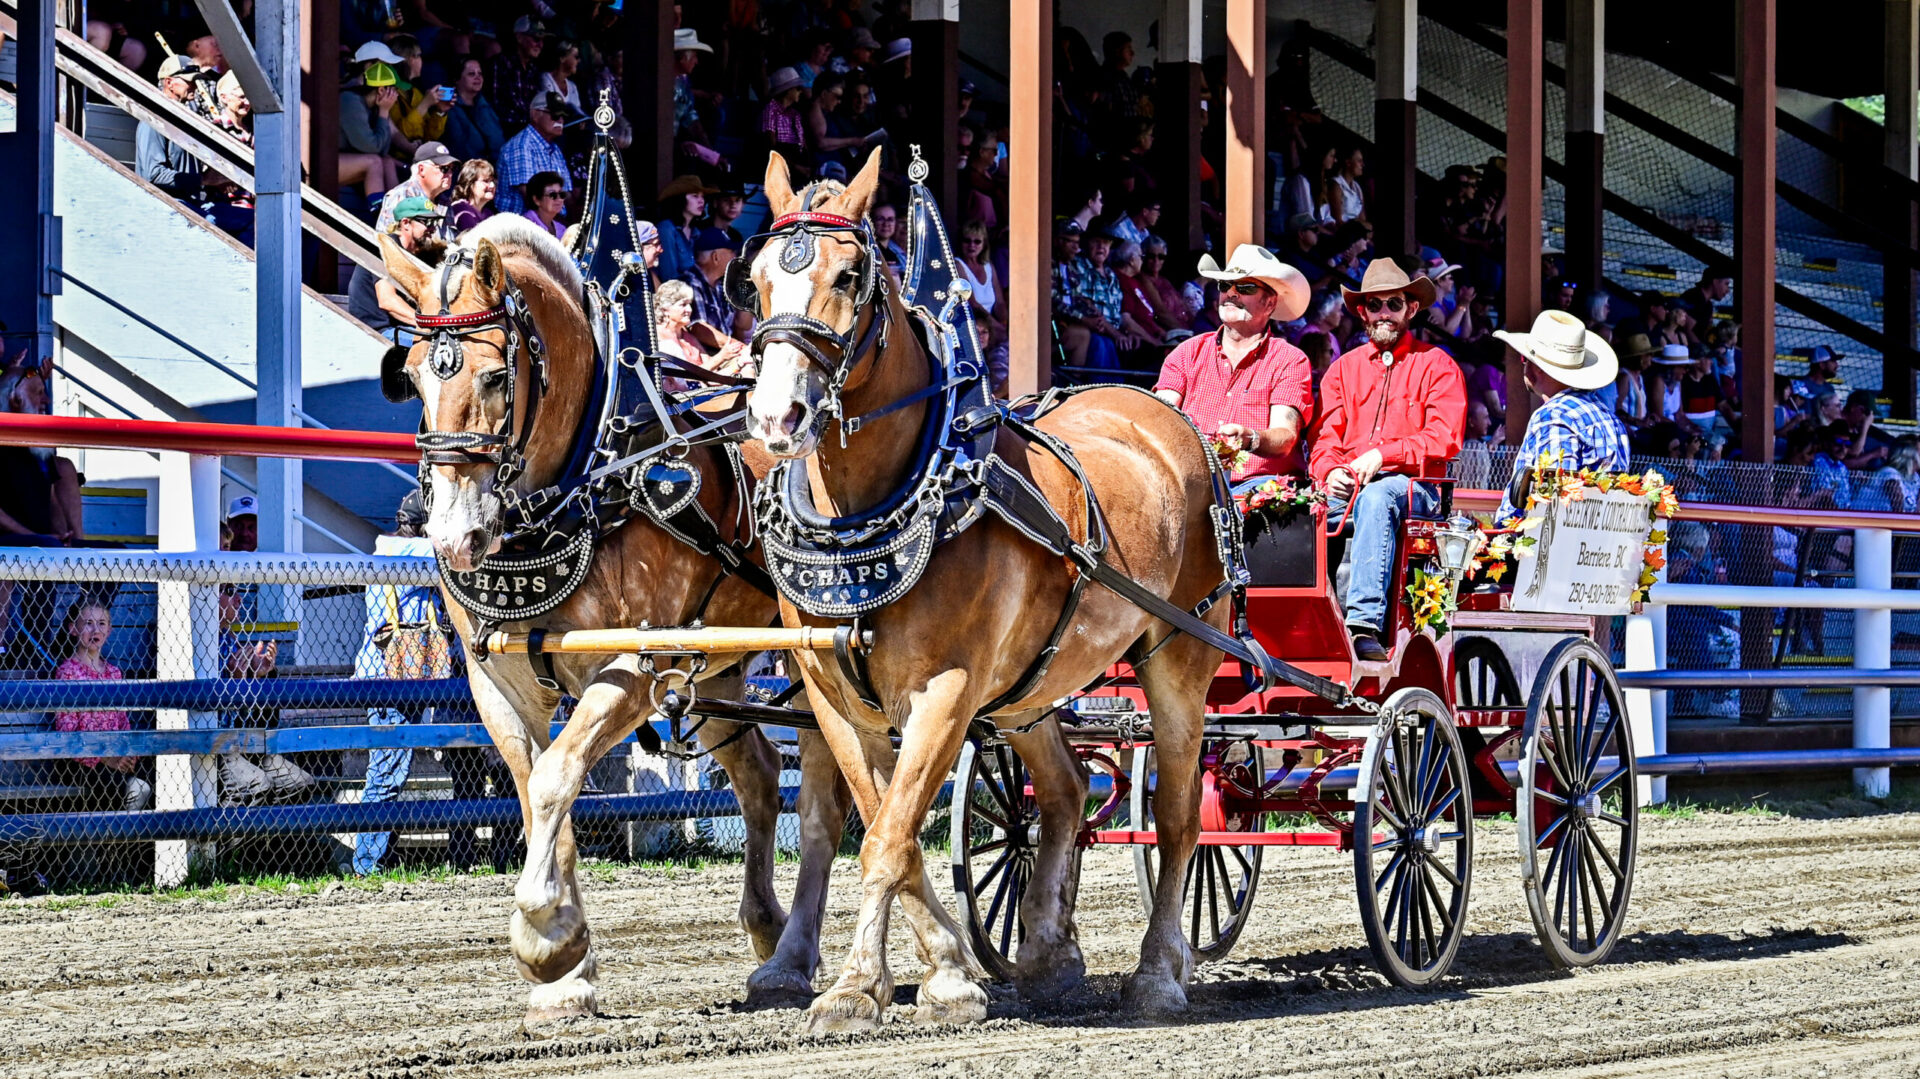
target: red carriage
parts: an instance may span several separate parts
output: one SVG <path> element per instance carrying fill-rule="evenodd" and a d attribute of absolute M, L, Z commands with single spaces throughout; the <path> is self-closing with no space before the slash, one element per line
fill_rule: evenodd
<path fill-rule="evenodd" d="M 1397 984 L 1420 987 L 1444 976 L 1463 938 L 1473 872 L 1474 818 L 1510 815 L 1517 825 L 1520 878 L 1540 941 L 1556 967 L 1586 966 L 1601 961 L 1618 941 L 1631 892 L 1637 831 L 1634 753 L 1623 697 L 1591 616 L 1514 611 L 1511 590 L 1463 591 L 1447 625 L 1417 625 L 1405 588 L 1420 576 L 1441 575 L 1451 589 L 1465 573 L 1475 539 L 1466 521 L 1408 521 L 1399 545 L 1390 661 L 1357 662 L 1335 597 L 1340 541 L 1326 538 L 1323 505 L 1271 525 L 1249 545 L 1254 580 L 1244 599 L 1249 629 L 1269 655 L 1352 693 L 1345 705 L 1291 683 L 1264 690 L 1245 663 L 1229 655 L 1210 689 L 1208 737 L 1202 755 L 1202 836 L 1188 870 L 1183 922 L 1198 959 L 1228 955 L 1252 913 L 1266 846 L 1327 846 L 1352 855 L 1362 923 L 1376 964 Z M 985 724 L 978 724 L 956 770 L 951 834 L 954 883 L 982 959 L 1002 977 L 1010 977 L 1020 938 L 1019 905 L 1038 832 L 1038 814 L 1019 759 Z M 1081 826 L 1080 845 L 1131 845 L 1144 901 L 1150 905 L 1158 865 L 1150 795 L 1155 774 L 1151 718 L 1125 664 L 1110 670 L 1110 684 L 1074 699 L 1070 739 L 1105 794 Z"/>

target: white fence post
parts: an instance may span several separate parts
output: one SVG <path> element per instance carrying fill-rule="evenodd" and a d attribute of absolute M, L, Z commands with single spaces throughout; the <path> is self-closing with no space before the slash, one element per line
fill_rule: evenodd
<path fill-rule="evenodd" d="M 218 585 L 163 581 L 157 585 L 156 668 L 161 680 L 218 677 Z M 158 546 L 161 551 L 218 551 L 221 482 L 219 457 L 160 452 Z M 206 755 L 165 755 L 156 759 L 156 810 L 211 808 L 218 802 L 218 772 L 216 758 Z M 212 864 L 216 851 L 214 844 L 174 840 L 155 843 L 155 885 L 173 888 L 186 882 L 198 866 Z M 164 730 L 216 727 L 218 713 L 164 709 L 157 711 L 157 728 Z"/>
<path fill-rule="evenodd" d="M 1872 749 L 1890 747 L 1891 688 L 1884 686 L 1860 686 L 1853 689 L 1853 747 Z M 1853 666 L 1857 669 L 1885 669 L 1891 666 L 1892 611 L 1883 607 L 1876 609 L 1859 609 L 1854 612 Z M 1855 588 L 1884 590 L 1892 588 L 1892 533 L 1888 529 L 1855 529 L 1854 534 Z M 1890 792 L 1890 770 L 1884 767 L 1854 769 L 1854 785 L 1868 798 L 1885 798 Z"/>
<path fill-rule="evenodd" d="M 1624 669 L 1628 671 L 1647 671 L 1664 669 L 1663 643 L 1665 620 L 1663 607 L 1647 605 L 1642 613 L 1628 616 L 1626 620 L 1624 647 Z M 1641 756 L 1665 752 L 1665 692 L 1641 688 L 1625 689 L 1625 704 L 1634 745 Z M 1638 804 L 1643 806 L 1665 802 L 1665 777 L 1640 776 L 1637 781 Z M 1654 713 L 1656 697 L 1660 706 L 1657 721 Z"/>

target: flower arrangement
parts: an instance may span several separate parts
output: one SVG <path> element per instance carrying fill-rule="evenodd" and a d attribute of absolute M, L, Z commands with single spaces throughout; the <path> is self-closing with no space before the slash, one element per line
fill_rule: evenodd
<path fill-rule="evenodd" d="M 1474 573 L 1486 580 L 1497 581 L 1504 575 L 1508 557 L 1531 557 L 1544 518 L 1533 511 L 1553 501 L 1568 503 L 1584 501 L 1590 488 L 1604 493 L 1619 490 L 1646 500 L 1653 525 L 1645 545 L 1642 568 L 1630 600 L 1636 604 L 1643 601 L 1665 562 L 1666 523 L 1678 511 L 1677 495 L 1664 476 L 1653 469 L 1639 474 L 1564 468 L 1558 450 L 1543 454 L 1533 468 L 1534 481 L 1528 496 L 1523 517 L 1507 522 L 1513 533 L 1496 537 L 1475 560 Z"/>
<path fill-rule="evenodd" d="M 1316 489 L 1309 483 L 1291 476 L 1275 476 L 1249 491 L 1233 497 L 1243 516 L 1250 517 L 1257 514 L 1265 514 L 1283 520 L 1299 509 L 1327 501 L 1325 493 Z"/>
<path fill-rule="evenodd" d="M 1410 565 L 1407 593 L 1411 618 L 1416 626 L 1432 629 L 1436 633 L 1446 633 L 1451 615 L 1458 609 L 1458 583 L 1443 573 L 1433 569 Z"/>
<path fill-rule="evenodd" d="M 1208 437 L 1210 447 L 1229 475 L 1244 467 L 1251 458 L 1251 454 L 1236 443 L 1224 440 L 1217 433 Z"/>

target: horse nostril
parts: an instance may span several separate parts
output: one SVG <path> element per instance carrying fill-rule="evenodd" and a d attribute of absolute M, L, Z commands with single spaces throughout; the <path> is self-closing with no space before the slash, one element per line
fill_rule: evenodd
<path fill-rule="evenodd" d="M 798 403 L 792 404 L 781 419 L 781 433 L 791 435 L 799 433 L 808 415 L 808 411 L 805 405 Z"/>

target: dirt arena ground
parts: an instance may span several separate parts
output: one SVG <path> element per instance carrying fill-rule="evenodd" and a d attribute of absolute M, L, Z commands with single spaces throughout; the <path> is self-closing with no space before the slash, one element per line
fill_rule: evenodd
<path fill-rule="evenodd" d="M 526 989 L 512 973 L 503 938 L 511 881 L 497 876 L 288 896 L 234 888 L 221 901 L 126 897 L 112 904 L 12 900 L 0 907 L 0 1074 L 8 1077 L 285 1076 L 445 1077 L 938 1075 L 1455 1076 L 1920 1076 L 1920 814 L 1824 820 L 1709 814 L 1646 824 L 1632 931 L 1608 965 L 1573 976 L 1549 971 L 1535 948 L 1514 873 L 1511 828 L 1482 824 L 1472 930 L 1450 982 L 1431 993 L 1392 991 L 1367 966 L 1346 859 L 1323 850 L 1270 851 L 1254 923 L 1230 961 L 1200 968 L 1184 1023 L 1138 1026 L 1113 1011 L 1140 929 L 1128 854 L 1108 849 L 1089 854 L 1080 908 L 1090 983 L 1075 999 L 1030 1006 L 997 988 L 991 1020 L 973 1028 L 917 1028 L 903 1021 L 919 971 L 896 918 L 895 971 L 901 983 L 892 1024 L 877 1036 L 810 1039 L 799 1033 L 798 1013 L 737 1011 L 751 958 L 732 920 L 739 870 L 599 869 L 588 898 L 598 935 L 605 1018 L 528 1031 L 521 1025 Z M 835 968 L 850 925 L 855 864 L 840 863 L 827 935 Z"/>

